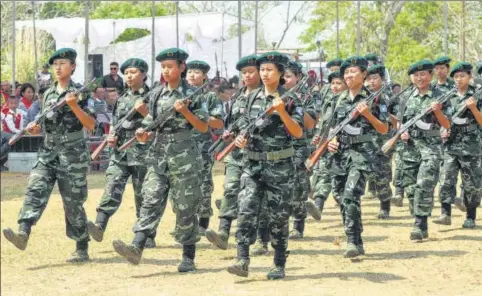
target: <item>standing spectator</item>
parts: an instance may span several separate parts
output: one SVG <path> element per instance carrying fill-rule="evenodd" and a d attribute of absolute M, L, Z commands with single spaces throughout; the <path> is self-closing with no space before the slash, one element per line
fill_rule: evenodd
<path fill-rule="evenodd" d="M 21 97 L 20 102 L 18 109 L 23 111 L 25 115 L 27 112 L 31 106 L 34 100 L 35 91 L 34 87 L 30 84 L 29 83 L 25 83 L 24 85 L 23 83 L 20 93 Z"/>
<path fill-rule="evenodd" d="M 52 75 L 49 71 L 50 66 L 49 65 L 48 63 L 43 65 L 42 71 L 39 71 L 37 75 L 37 80 L 39 88 L 49 87 L 52 83 L 53 82 Z"/>
<path fill-rule="evenodd" d="M 110 121 L 110 117 L 106 114 L 107 112 L 107 104 L 105 100 L 105 90 L 101 87 L 96 87 L 91 98 L 89 98 L 88 103 L 89 107 L 91 107 L 95 110 L 97 122 L 96 127 L 94 133 L 96 136 L 100 136 L 107 132 L 108 132 L 108 125 Z"/>
<path fill-rule="evenodd" d="M 102 85 L 108 92 L 114 91 L 114 90 L 120 93 L 122 92 L 124 88 L 124 84 L 123 80 L 118 74 L 119 70 L 119 66 L 117 62 L 111 62 L 110 65 L 110 72 L 109 74 L 104 76 L 103 78 Z"/>
<path fill-rule="evenodd" d="M 45 88 L 41 88 L 38 93 L 38 99 L 33 102 L 29 109 L 28 109 L 26 118 L 24 121 L 24 128 L 29 123 L 35 120 L 35 119 L 40 112 L 43 99 L 43 96 L 44 92 L 49 88 L 47 87 Z"/>
<path fill-rule="evenodd" d="M 24 115 L 21 110 L 18 109 L 18 100 L 14 97 L 12 96 L 8 98 L 7 103 L 9 110 L 5 117 L 3 124 L 3 131 L 8 133 L 15 134 L 20 132 L 20 130 L 23 126 Z"/>

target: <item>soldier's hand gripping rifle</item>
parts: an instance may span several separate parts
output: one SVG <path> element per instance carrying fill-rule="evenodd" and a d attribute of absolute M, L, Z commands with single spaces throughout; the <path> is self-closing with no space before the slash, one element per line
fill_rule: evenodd
<path fill-rule="evenodd" d="M 330 128 L 333 122 L 335 111 L 334 107 L 333 112 L 329 121 L 329 125 L 325 126 L 322 130 L 325 134 L 329 135 L 324 139 L 322 138 L 323 141 L 310 156 L 305 162 L 305 166 L 308 170 L 312 170 L 314 166 L 323 155 L 326 151 L 330 142 L 355 119 L 360 115 L 356 108 L 359 104 L 364 103 L 370 106 L 371 103 L 383 92 L 386 87 L 390 86 L 390 84 L 386 84 L 378 91 L 372 94 L 367 98 L 363 101 L 358 104 L 351 109 L 347 117 L 330 131 Z"/>
<path fill-rule="evenodd" d="M 416 88 L 414 87 L 412 83 L 404 89 L 399 93 L 393 96 L 387 100 L 387 107 L 389 107 L 393 104 L 394 104 L 397 99 L 403 94 L 407 91 L 411 89 L 411 90 L 408 96 L 406 97 L 410 97 L 414 92 Z M 392 124 L 392 126 L 396 127 L 398 122 L 396 115 L 389 113 L 389 116 L 391 120 Z"/>
<path fill-rule="evenodd" d="M 224 149 L 221 153 L 216 156 L 216 161 L 220 161 L 234 149 L 234 140 L 232 143 L 225 148 Z M 289 91 L 295 93 L 299 91 L 308 81 L 308 76 L 306 76 L 298 82 L 298 84 L 293 87 L 293 91 Z M 241 120 L 242 117 L 240 117 L 234 122 L 233 122 L 225 132 L 229 134 L 232 134 L 234 130 L 239 129 L 238 125 Z M 222 135 L 209 148 L 208 152 L 211 153 L 222 144 L 225 139 Z M 267 110 L 259 116 L 254 122 L 258 121 L 260 119 L 264 116 L 272 111 L 273 110 Z M 229 152 L 228 150 L 229 147 Z"/>
<path fill-rule="evenodd" d="M 396 145 L 397 142 L 403 133 L 407 131 L 414 125 L 416 125 L 425 130 L 430 129 L 430 126 L 426 126 L 427 124 L 420 120 L 428 114 L 433 113 L 432 105 L 426 107 L 423 111 L 408 121 L 406 123 L 402 124 L 393 137 L 385 143 L 382 147 L 382 152 L 387 155 Z M 448 92 L 436 100 L 436 103 L 440 104 L 444 104 L 456 91 L 455 89 Z"/>
<path fill-rule="evenodd" d="M 50 118 L 54 116 L 56 112 L 57 112 L 66 104 L 66 100 L 67 96 L 61 100 L 44 111 L 32 121 L 29 125 L 38 125 L 47 118 Z M 27 127 L 23 128 L 17 133 L 10 138 L 8 144 L 11 145 L 15 144 L 19 140 L 24 136 L 27 131 Z M 81 88 L 71 93 L 75 96 L 77 96 L 81 93 L 88 89 L 93 85 L 97 83 L 101 79 L 94 78 L 87 84 Z"/>
<path fill-rule="evenodd" d="M 468 108 L 467 105 L 468 104 L 463 104 L 452 117 L 452 123 L 459 125 L 467 124 L 467 118 L 460 118 Z M 476 98 L 475 97 L 482 93 L 482 87 L 480 88 L 478 88 L 472 96 L 472 97 Z"/>
<path fill-rule="evenodd" d="M 144 131 L 148 133 L 158 129 L 162 127 L 176 111 L 173 105 L 171 107 L 159 116 L 151 123 L 146 127 L 145 126 Z M 208 82 L 207 82 L 197 89 L 191 94 L 183 99 L 182 100 L 184 104 L 185 104 L 189 103 L 194 96 L 203 89 L 207 86 Z M 138 140 L 136 136 L 134 136 L 122 145 L 118 150 L 121 151 L 125 150 Z"/>
<path fill-rule="evenodd" d="M 269 114 L 275 109 L 272 105 L 263 112 L 254 120 L 249 123 L 244 129 L 240 131 L 239 135 L 243 135 L 244 136 L 248 135 L 251 131 L 256 125 L 258 121 L 263 119 L 263 117 Z M 290 96 L 294 93 L 296 95 L 303 85 L 308 81 L 308 77 L 304 77 L 293 89 L 293 91 L 291 91 L 282 96 L 281 99 L 286 102 L 292 99 Z M 219 161 L 223 160 L 231 151 L 235 149 L 235 141 L 233 141 L 216 156 L 216 160 Z M 234 124 L 233 124 L 229 130 L 230 134 L 234 128 Z M 211 149 L 217 143 L 215 143 L 209 148 Z M 237 125 L 239 119 L 235 122 Z"/>

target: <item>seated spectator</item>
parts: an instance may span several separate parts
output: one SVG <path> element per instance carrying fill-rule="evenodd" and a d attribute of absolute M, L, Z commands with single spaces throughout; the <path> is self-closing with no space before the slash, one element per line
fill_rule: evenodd
<path fill-rule="evenodd" d="M 96 117 L 97 121 L 96 127 L 94 131 L 94 135 L 98 136 L 102 136 L 108 129 L 109 124 L 111 115 L 108 115 L 107 104 L 105 100 L 105 90 L 101 87 L 96 87 L 93 93 L 92 92 L 92 97 L 88 99 L 88 105 L 94 109 L 96 113 Z"/>
<path fill-rule="evenodd" d="M 40 113 L 41 107 L 43 100 L 43 96 L 44 92 L 49 88 L 47 87 L 45 88 L 41 88 L 38 93 L 38 99 L 33 102 L 31 106 L 28 110 L 27 113 L 26 118 L 24 121 L 24 128 L 29 123 L 35 120 L 35 119 Z"/>
<path fill-rule="evenodd" d="M 17 82 L 15 82 L 15 96 L 19 101 L 21 98 L 21 94 L 22 84 L 21 84 Z"/>
<path fill-rule="evenodd" d="M 52 75 L 49 71 L 50 65 L 47 63 L 43 65 L 42 71 L 39 71 L 37 75 L 37 80 L 39 88 L 43 88 L 47 87 L 48 89 L 52 83 L 53 82 Z"/>
<path fill-rule="evenodd" d="M 1 103 L 0 106 L 4 106 L 7 100 L 11 93 L 11 86 L 9 82 L 7 81 L 5 81 L 1 83 L 0 94 Z"/>
<path fill-rule="evenodd" d="M 18 109 L 18 100 L 14 97 L 12 96 L 8 98 L 7 103 L 9 109 L 3 121 L 3 131 L 9 133 L 14 134 L 19 133 L 23 126 L 23 122 L 25 115 L 22 111 Z"/>
<path fill-rule="evenodd" d="M 34 101 L 35 90 L 33 86 L 28 83 L 26 83 L 22 85 L 21 92 L 20 91 L 21 97 L 18 109 L 24 111 L 25 115 L 31 106 Z"/>

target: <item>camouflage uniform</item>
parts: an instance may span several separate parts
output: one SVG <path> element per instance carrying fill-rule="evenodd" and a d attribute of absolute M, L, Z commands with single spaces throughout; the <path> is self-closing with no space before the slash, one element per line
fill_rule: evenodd
<path fill-rule="evenodd" d="M 272 236 L 271 244 L 275 251 L 275 264 L 284 266 L 286 259 L 286 251 L 288 244 L 289 219 L 291 212 L 291 202 L 293 194 L 294 166 L 293 161 L 294 151 L 291 137 L 287 135 L 284 125 L 280 117 L 275 113 L 265 118 L 262 123 L 257 124 L 252 133 L 250 133 L 245 151 L 245 161 L 241 179 L 241 190 L 238 197 L 238 219 L 236 236 L 238 247 L 238 260 L 249 260 L 249 245 L 254 243 L 255 233 L 258 224 L 257 220 L 262 202 L 266 199 L 270 235 Z M 270 106 L 273 96 L 266 96 L 263 88 L 256 96 L 250 95 L 248 104 L 246 119 L 240 124 L 241 128 L 253 120 Z M 288 112 L 296 122 L 303 126 L 303 113 L 301 108 L 295 100 L 291 106 L 286 105 Z M 279 88 L 278 92 L 281 96 L 285 90 Z"/>
<path fill-rule="evenodd" d="M 136 129 L 142 127 L 143 116 L 137 112 L 130 121 L 125 121 L 121 130 L 117 135 L 118 139 L 115 148 L 112 149 L 109 166 L 106 172 L 106 186 L 102 197 L 97 208 L 97 216 L 95 224 L 103 230 L 105 230 L 109 219 L 118 209 L 122 201 L 123 194 L 129 177 L 132 177 L 132 182 L 133 186 L 136 211 L 136 217 L 139 218 L 140 209 L 142 205 L 143 198 L 141 192 L 147 170 L 145 160 L 151 141 L 144 143 L 137 142 L 124 151 L 119 151 L 118 148 L 131 138 L 135 136 Z M 144 87 L 137 91 L 133 91 L 129 89 L 117 100 L 114 106 L 113 114 L 110 125 L 113 127 L 133 109 L 137 100 L 142 100 L 146 90 Z"/>
<path fill-rule="evenodd" d="M 451 216 L 451 204 L 453 204 L 456 193 L 457 177 L 460 170 L 461 174 L 465 192 L 464 197 L 464 203 L 467 209 L 467 219 L 475 220 L 475 209 L 480 203 L 482 195 L 482 163 L 481 154 L 482 136 L 479 131 L 480 129 L 471 111 L 468 110 L 459 118 L 464 119 L 462 124 L 453 124 L 450 137 L 444 145 L 444 166 L 442 171 L 440 180 L 441 184 L 440 189 L 440 201 L 442 204 L 442 215 Z M 474 95 L 475 89 L 470 85 L 465 95 L 454 94 L 451 99 L 451 105 L 454 106 L 452 116 L 460 108 L 464 106 L 467 99 Z M 482 95 L 476 98 L 476 105 L 478 110 L 482 110 Z"/>
<path fill-rule="evenodd" d="M 433 200 L 434 190 L 439 177 L 440 164 L 442 149 L 442 144 L 440 134 L 440 126 L 434 114 L 430 113 L 421 120 L 426 123 L 431 123 L 431 128 L 428 130 L 423 130 L 415 126 L 409 131 L 410 138 L 413 144 L 409 143 L 414 150 L 413 155 L 408 156 L 416 160 L 407 164 L 409 162 L 404 162 L 404 181 L 405 191 L 412 205 L 412 211 L 416 218 L 415 228 L 412 232 L 411 237 L 415 240 L 414 232 L 423 231 L 425 238 L 428 234 L 427 217 L 431 215 L 433 204 Z M 405 103 L 406 107 L 403 113 L 402 122 L 406 122 L 415 116 L 437 99 L 441 94 L 439 90 L 433 89 L 421 96 L 418 90 L 415 90 Z M 443 105 L 443 113 L 448 114 L 450 107 L 450 102 Z"/>
<path fill-rule="evenodd" d="M 24 202 L 19 214 L 18 223 L 26 228 L 27 235 L 30 231 L 30 226 L 37 223 L 46 207 L 56 180 L 61 195 L 64 207 L 67 236 L 77 242 L 78 249 L 81 243 L 86 250 L 89 237 L 86 224 L 87 218 L 83 205 L 87 198 L 87 173 L 90 162 L 88 150 L 84 136 L 82 124 L 66 103 L 54 116 L 45 120 L 41 126 L 45 134 L 43 143 L 39 148 L 37 161 L 31 171 Z M 74 84 L 71 80 L 68 87 L 63 93 L 58 91 L 57 82 L 45 92 L 42 104 L 42 111 L 59 101 L 64 99 L 68 91 L 76 91 Z M 88 107 L 87 100 L 82 98 L 77 104 L 90 116 L 94 116 L 95 111 Z"/>
<path fill-rule="evenodd" d="M 209 148 L 213 143 L 210 131 L 204 134 L 194 129 L 193 133 L 193 137 L 197 144 L 202 155 L 203 163 L 203 168 L 201 172 L 202 178 L 201 190 L 202 194 L 198 210 L 198 215 L 200 219 L 200 225 L 204 230 L 208 227 L 209 219 L 212 216 L 213 212 L 211 205 L 211 197 L 214 187 L 212 173 L 212 169 L 214 162 L 214 155 L 207 152 Z M 210 116 L 222 120 L 224 114 L 221 100 L 212 92 L 207 92 L 202 95 L 197 96 L 198 103 L 202 106 L 204 112 Z"/>
<path fill-rule="evenodd" d="M 361 235 L 363 231 L 361 216 L 360 196 L 365 192 L 366 179 L 370 177 L 373 172 L 378 169 L 381 164 L 379 153 L 379 145 L 372 139 L 376 137 L 376 132 L 373 126 L 362 116 L 359 116 L 351 122 L 352 127 L 362 128 L 363 134 L 353 136 L 344 131 L 336 138 L 340 145 L 338 151 L 330 156 L 333 158 L 331 166 L 333 176 L 332 179 L 332 189 L 335 196 L 341 197 L 341 210 L 344 227 L 347 238 L 348 245 L 356 245 L 358 254 L 364 253 Z M 334 125 L 338 124 L 346 118 L 354 107 L 368 97 L 369 93 L 365 89 L 353 99 L 351 99 L 348 90 L 340 94 L 334 113 Z M 373 115 L 383 122 L 389 122 L 387 107 L 382 99 L 381 100 L 372 104 L 371 108 Z"/>

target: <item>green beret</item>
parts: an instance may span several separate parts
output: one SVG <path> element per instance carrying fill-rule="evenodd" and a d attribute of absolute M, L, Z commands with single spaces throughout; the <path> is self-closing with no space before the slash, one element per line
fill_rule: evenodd
<path fill-rule="evenodd" d="M 75 63 L 75 58 L 76 60 L 77 53 L 74 49 L 70 48 L 61 48 L 54 52 L 52 55 L 49 59 L 49 64 L 52 65 L 55 59 L 68 59 Z"/>
<path fill-rule="evenodd" d="M 434 65 L 431 61 L 427 60 L 421 60 L 413 64 L 409 67 L 408 74 L 410 75 L 416 73 L 414 72 L 423 71 L 429 71 L 433 70 L 434 66 Z"/>
<path fill-rule="evenodd" d="M 477 73 L 480 75 L 482 75 L 482 62 L 479 62 L 477 69 Z"/>
<path fill-rule="evenodd" d="M 368 71 L 368 75 L 377 74 L 379 74 L 382 78 L 385 77 L 385 67 L 382 65 L 374 65 L 370 67 L 369 67 Z"/>
<path fill-rule="evenodd" d="M 338 78 L 343 79 L 343 76 L 340 71 L 335 71 L 331 73 L 328 76 L 328 82 L 331 83 L 333 79 Z"/>
<path fill-rule="evenodd" d="M 120 68 L 121 73 L 124 74 L 125 70 L 132 67 L 134 68 L 138 68 L 141 71 L 145 73 L 148 71 L 148 65 L 144 60 L 137 58 L 130 58 L 123 63 Z"/>
<path fill-rule="evenodd" d="M 292 61 L 289 61 L 287 65 L 287 68 L 291 69 L 294 72 L 301 73 L 302 71 L 303 66 L 300 63 Z"/>
<path fill-rule="evenodd" d="M 343 63 L 341 66 L 340 71 L 342 73 L 344 73 L 347 68 L 352 67 L 358 67 L 363 70 L 366 70 L 368 66 L 368 61 L 362 56 L 352 56 L 354 57 L 347 58 Z"/>
<path fill-rule="evenodd" d="M 184 61 L 189 57 L 188 53 L 181 49 L 177 48 L 170 48 L 162 51 L 156 56 L 156 61 L 161 62 L 167 60 L 175 60 Z"/>
<path fill-rule="evenodd" d="M 205 73 L 209 72 L 210 68 L 209 64 L 206 63 L 206 62 L 198 60 L 195 60 L 191 61 L 186 64 L 188 70 L 189 69 L 197 69 L 201 70 Z"/>
<path fill-rule="evenodd" d="M 285 55 L 275 51 L 271 51 L 273 52 L 262 53 L 264 54 L 260 55 L 256 61 L 258 66 L 265 63 L 270 63 L 279 64 L 286 67 L 289 61 L 289 58 Z"/>
<path fill-rule="evenodd" d="M 373 53 L 370 53 L 366 55 L 365 58 L 368 61 L 372 61 L 377 62 L 378 60 L 378 59 L 377 55 Z"/>
<path fill-rule="evenodd" d="M 343 62 L 343 60 L 338 58 L 333 60 L 332 60 L 327 63 L 326 66 L 328 68 L 330 68 L 334 66 L 341 66 Z"/>
<path fill-rule="evenodd" d="M 238 61 L 236 65 L 236 69 L 239 71 L 241 71 L 241 69 L 249 66 L 253 66 L 257 67 L 258 66 L 256 62 L 256 61 L 258 57 L 257 55 L 250 55 L 243 57 Z"/>
<path fill-rule="evenodd" d="M 438 57 L 438 58 L 434 60 L 434 63 L 433 61 L 434 66 L 437 65 L 450 65 L 451 60 L 450 58 L 446 56 L 441 56 L 443 57 Z"/>
<path fill-rule="evenodd" d="M 452 77 L 454 76 L 456 72 L 461 72 L 459 71 L 467 72 L 471 73 L 473 66 L 468 62 L 459 62 L 453 67 L 450 73 L 450 77 Z"/>

